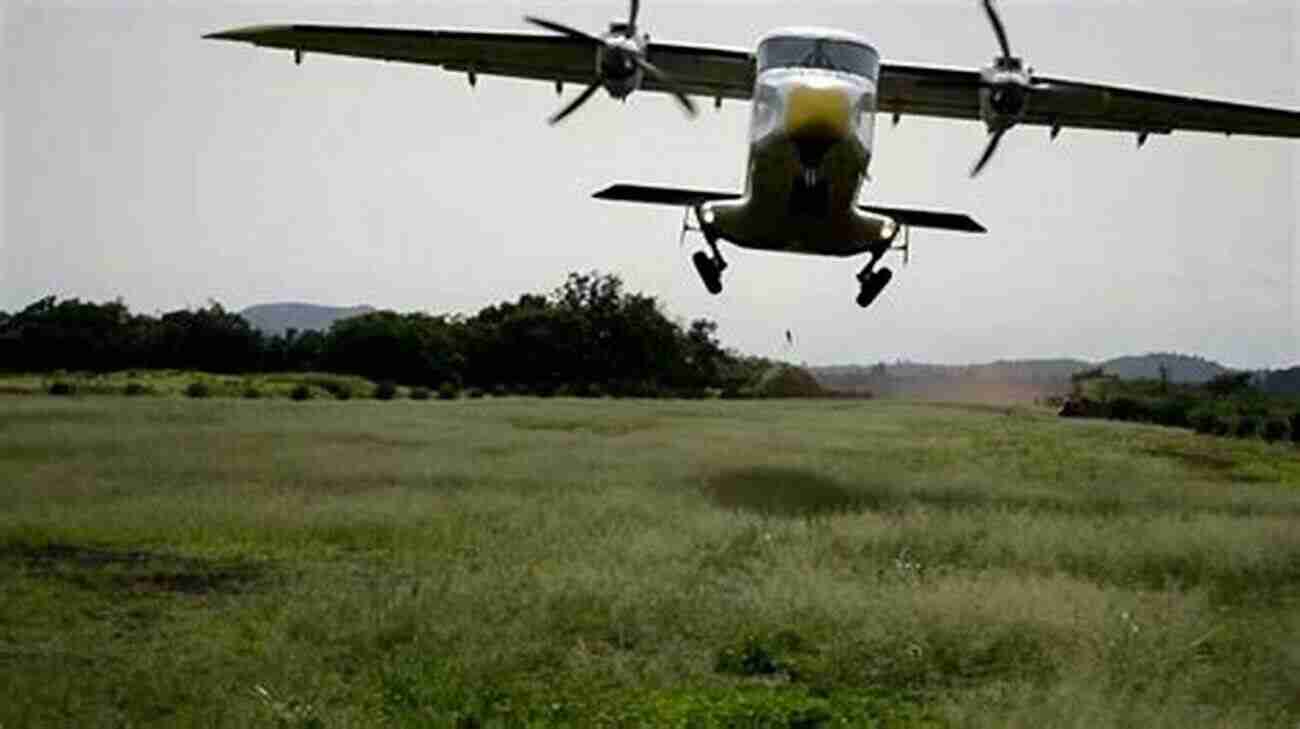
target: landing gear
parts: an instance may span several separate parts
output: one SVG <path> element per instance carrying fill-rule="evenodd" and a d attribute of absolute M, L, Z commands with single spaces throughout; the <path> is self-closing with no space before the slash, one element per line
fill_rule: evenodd
<path fill-rule="evenodd" d="M 722 292 L 721 269 L 711 257 L 702 250 L 694 254 L 692 260 L 699 275 L 709 293 L 716 295 Z"/>
<path fill-rule="evenodd" d="M 856 300 L 858 305 L 863 308 L 869 307 L 878 297 L 891 280 L 893 275 L 891 270 L 887 268 L 858 277 L 861 284 L 859 293 Z"/>
<path fill-rule="evenodd" d="M 722 257 L 718 248 L 716 239 L 709 237 L 706 232 L 706 241 L 711 250 L 712 256 L 703 251 L 696 252 L 692 258 L 693 263 L 707 290 L 714 295 L 720 294 L 723 288 L 721 280 L 721 274 L 728 266 Z"/>
<path fill-rule="evenodd" d="M 857 304 L 864 309 L 870 306 L 879 296 L 892 279 L 893 275 L 891 269 L 885 268 L 874 270 L 875 265 L 888 249 L 871 251 L 871 259 L 861 272 L 857 276 L 860 286 L 860 290 L 856 300 Z"/>

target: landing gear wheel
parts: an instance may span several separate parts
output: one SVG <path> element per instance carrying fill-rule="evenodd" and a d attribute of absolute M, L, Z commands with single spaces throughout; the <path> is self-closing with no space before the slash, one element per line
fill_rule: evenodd
<path fill-rule="evenodd" d="M 883 269 L 860 276 L 861 288 L 856 300 L 858 305 L 864 309 L 870 306 L 878 297 L 891 280 L 893 275 L 891 270 L 887 268 Z"/>
<path fill-rule="evenodd" d="M 709 293 L 716 295 L 722 292 L 721 273 L 721 268 L 706 252 L 700 251 L 693 255 L 692 260 L 697 271 Z"/>

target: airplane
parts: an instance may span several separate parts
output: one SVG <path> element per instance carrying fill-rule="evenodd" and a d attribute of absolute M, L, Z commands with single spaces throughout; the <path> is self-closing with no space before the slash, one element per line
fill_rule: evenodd
<path fill-rule="evenodd" d="M 690 231 L 701 234 L 709 250 L 696 252 L 691 260 L 709 293 L 720 294 L 725 263 L 719 241 L 750 249 L 843 257 L 870 254 L 858 275 L 857 305 L 870 307 L 893 278 L 892 270 L 876 265 L 891 250 L 909 256 L 911 228 L 982 234 L 988 230 L 966 214 L 858 204 L 872 156 L 876 116 L 918 115 L 984 122 L 989 136 L 969 175 L 976 177 L 986 168 L 1006 133 L 1020 125 L 1047 127 L 1053 141 L 1065 127 L 1135 133 L 1139 149 L 1151 135 L 1185 131 L 1292 138 L 1300 137 L 1300 112 L 1041 76 L 1012 53 L 1008 33 L 992 0 L 981 0 L 1001 51 L 988 67 L 967 69 L 884 62 L 869 41 L 851 32 L 814 27 L 777 29 L 761 37 L 754 51 L 651 40 L 638 24 L 640 0 L 630 0 L 629 14 L 600 36 L 544 18 L 526 16 L 524 20 L 547 33 L 331 26 L 298 24 L 242 27 L 203 36 L 292 51 L 296 64 L 309 52 L 429 65 L 465 74 L 472 88 L 482 74 L 550 81 L 561 95 L 566 83 L 586 85 L 583 91 L 548 120 L 553 125 L 571 116 L 602 88 L 618 101 L 640 90 L 672 94 L 689 117 L 698 113 L 692 95 L 712 98 L 716 108 L 726 99 L 752 101 L 746 181 L 742 192 L 713 191 L 619 183 L 593 194 L 600 200 L 683 207 L 682 238 Z"/>

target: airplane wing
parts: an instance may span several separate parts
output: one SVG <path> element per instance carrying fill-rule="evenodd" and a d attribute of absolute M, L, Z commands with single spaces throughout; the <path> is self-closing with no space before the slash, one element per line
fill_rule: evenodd
<path fill-rule="evenodd" d="M 734 193 L 659 187 L 630 184 L 615 184 L 592 195 L 597 199 L 612 201 L 687 207 L 710 201 L 739 199 L 741 195 Z M 946 230 L 969 233 L 986 233 L 987 229 L 968 215 L 956 213 L 905 208 L 859 205 L 859 209 L 869 213 L 890 218 L 899 224 L 911 227 Z"/>
<path fill-rule="evenodd" d="M 289 50 L 298 53 L 317 53 L 428 65 L 455 72 L 503 76 L 586 85 L 596 80 L 596 60 L 589 43 L 558 35 L 528 33 L 334 26 L 297 24 L 243 27 L 209 34 L 204 38 L 248 42 L 258 46 Z M 669 75 L 686 93 L 717 98 L 747 99 L 751 96 L 754 74 L 753 56 L 747 51 L 672 43 L 651 42 L 647 50 L 647 59 Z M 640 89 L 650 91 L 671 92 L 648 74 Z"/>
<path fill-rule="evenodd" d="M 468 74 L 504 76 L 587 85 L 596 79 L 595 59 L 589 44 L 561 35 L 433 29 L 411 29 L 294 24 L 244 27 L 210 34 L 205 38 L 239 41 L 302 53 L 320 53 L 428 65 Z M 1032 93 L 1020 124 L 1133 132 L 1142 135 L 1189 131 L 1300 138 L 1300 112 L 1094 83 L 1035 76 L 1035 82 L 1045 87 Z M 979 93 L 982 83 L 979 71 L 887 62 L 881 64 L 878 91 L 879 110 L 886 114 L 917 115 L 970 120 L 981 120 Z M 652 41 L 647 52 L 648 59 L 668 74 L 689 94 L 742 100 L 751 98 L 756 71 L 753 53 L 743 50 Z M 662 83 L 647 75 L 642 90 L 670 92 Z"/>
<path fill-rule="evenodd" d="M 1058 128 L 1083 128 L 1149 134 L 1167 134 L 1177 131 L 1189 131 L 1293 138 L 1300 137 L 1300 112 L 1035 75 L 1034 82 L 1044 87 L 1031 93 L 1024 116 L 1018 123 Z M 879 89 L 879 108 L 884 113 L 981 120 L 979 93 L 982 83 L 979 71 L 889 63 L 881 66 Z"/>

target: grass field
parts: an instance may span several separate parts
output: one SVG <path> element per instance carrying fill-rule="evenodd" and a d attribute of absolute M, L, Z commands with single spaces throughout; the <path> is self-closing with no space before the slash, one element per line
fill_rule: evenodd
<path fill-rule="evenodd" d="M 512 399 L 442 402 L 9 397 L 0 407 L 0 727 L 57 726 L 491 727 L 603 726 L 796 727 L 845 726 L 1295 727 L 1300 718 L 1300 452 L 1290 446 L 1211 438 L 1154 427 L 1057 419 L 1042 411 L 890 402 L 694 402 Z"/>

